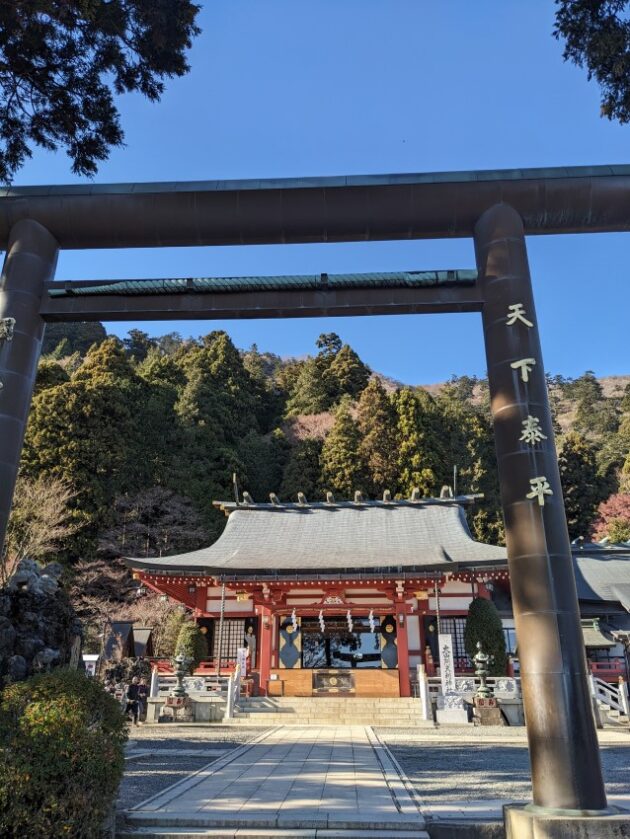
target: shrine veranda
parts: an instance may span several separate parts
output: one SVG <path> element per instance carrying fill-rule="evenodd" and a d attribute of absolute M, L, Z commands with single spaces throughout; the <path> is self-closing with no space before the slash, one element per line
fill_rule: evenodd
<path fill-rule="evenodd" d="M 300 317 L 473 311 L 481 312 L 507 548 L 507 557 L 530 754 L 534 805 L 556 813 L 585 813 L 608 817 L 588 681 L 573 561 L 569 542 L 526 247 L 526 235 L 626 231 L 630 230 L 630 166 L 592 167 L 255 181 L 6 188 L 0 196 L 0 242 L 6 250 L 0 293 L 0 539 L 4 539 L 46 321 L 203 319 L 239 317 Z M 295 277 L 54 282 L 59 248 L 107 248 L 354 241 L 469 237 L 475 244 L 476 271 L 411 271 L 391 274 Z M 349 668 L 356 674 L 378 674 L 396 695 L 406 690 L 400 680 L 421 640 L 408 629 L 417 592 L 427 591 L 419 570 L 407 578 L 390 559 L 391 547 L 372 565 L 359 551 L 351 568 L 367 568 L 368 575 L 337 595 L 319 586 L 304 607 L 323 610 L 325 597 L 364 598 L 380 628 L 381 668 Z M 271 608 L 282 598 L 297 597 L 295 586 L 266 593 L 259 587 L 237 603 L 259 602 L 261 633 L 257 656 L 273 665 Z M 295 642 L 307 636 L 295 610 L 290 629 L 279 622 L 278 656 L 303 657 Z M 200 585 L 198 609 L 216 599 Z M 480 587 L 476 565 L 462 559 L 454 573 L 470 566 Z M 250 586 L 258 586 L 254 568 L 249 568 Z M 307 668 L 285 667 L 287 673 L 307 672 Z M 226 566 L 217 580 L 228 585 Z M 412 568 L 423 566 L 419 556 L 412 558 Z M 455 501 L 441 508 L 461 510 Z"/>

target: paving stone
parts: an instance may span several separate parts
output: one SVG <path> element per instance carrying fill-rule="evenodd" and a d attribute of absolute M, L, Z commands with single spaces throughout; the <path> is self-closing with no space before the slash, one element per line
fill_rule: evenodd
<path fill-rule="evenodd" d="M 322 830 L 353 831 L 358 835 L 386 836 L 388 830 L 402 831 L 406 836 L 423 835 L 424 821 L 416 802 L 403 783 L 394 761 L 389 757 L 386 749 L 364 725 L 331 728 L 323 726 L 281 727 L 264 734 L 208 765 L 188 778 L 139 805 L 127 813 L 127 833 L 133 836 L 132 827 L 144 830 L 148 828 L 202 830 L 251 828 L 284 831 L 309 830 L 318 832 Z"/>

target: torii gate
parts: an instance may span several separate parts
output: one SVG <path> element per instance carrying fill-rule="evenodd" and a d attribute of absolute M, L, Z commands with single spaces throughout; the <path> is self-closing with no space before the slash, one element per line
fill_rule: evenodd
<path fill-rule="evenodd" d="M 534 807 L 527 812 L 508 807 L 508 836 L 529 836 L 549 818 L 562 820 L 568 836 L 575 836 L 572 818 L 588 818 L 594 831 L 621 818 L 607 808 L 588 683 L 574 577 L 524 235 L 624 231 L 630 230 L 630 166 L 595 167 L 283 180 L 9 188 L 0 196 L 0 245 L 7 250 L 0 287 L 0 544 L 4 538 L 46 321 L 327 316 L 473 311 L 482 313 L 502 502 L 532 771 Z M 202 280 L 53 283 L 58 249 L 366 241 L 452 237 L 473 237 L 478 271 L 428 275 L 391 275 L 387 282 L 365 277 L 345 281 L 326 276 L 272 282 Z"/>

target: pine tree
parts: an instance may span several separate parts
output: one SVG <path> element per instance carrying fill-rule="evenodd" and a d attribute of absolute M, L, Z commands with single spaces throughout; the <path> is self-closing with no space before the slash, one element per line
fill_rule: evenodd
<path fill-rule="evenodd" d="M 263 436 L 251 431 L 239 444 L 237 448 L 237 454 L 245 472 L 240 476 L 243 487 L 247 489 L 256 501 L 267 501 L 271 492 L 278 493 L 281 483 L 289 447 L 284 434 L 280 429 L 276 429 L 271 435 Z"/>
<path fill-rule="evenodd" d="M 442 421 L 443 468 L 442 481 L 448 484 L 452 483 L 453 466 L 457 467 L 457 493 L 483 494 L 483 498 L 470 511 L 469 520 L 474 539 L 492 543 L 502 543 L 504 539 L 504 529 L 500 501 L 498 475 L 492 425 L 482 409 L 453 400 L 447 395 L 441 394 L 438 403 Z"/>
<path fill-rule="evenodd" d="M 395 490 L 397 484 L 398 462 L 398 442 L 396 432 L 396 413 L 386 391 L 378 378 L 372 378 L 361 394 L 358 404 L 358 425 L 361 436 L 359 448 L 359 456 L 366 475 L 366 491 L 371 495 L 379 495 L 386 489 Z"/>
<path fill-rule="evenodd" d="M 354 399 L 364 390 L 369 381 L 371 371 L 361 360 L 355 351 L 346 344 L 341 347 L 332 360 L 327 374 L 331 383 L 330 388 L 333 393 L 333 398 L 335 402 L 345 396 L 349 396 Z"/>
<path fill-rule="evenodd" d="M 467 654 L 472 661 L 477 651 L 477 642 L 481 641 L 483 652 L 493 657 L 489 666 L 490 674 L 494 676 L 503 676 L 506 672 L 507 660 L 505 639 L 501 619 L 495 604 L 490 600 L 480 597 L 476 597 L 471 601 L 466 621 L 464 633 L 464 643 Z"/>
<path fill-rule="evenodd" d="M 334 333 L 319 335 L 317 345 L 320 351 L 316 357 L 307 359 L 301 366 L 287 405 L 287 415 L 319 413 L 328 410 L 339 402 L 345 396 L 355 399 L 367 385 L 370 375 L 369 369 L 348 345 L 343 345 L 339 337 Z"/>
<path fill-rule="evenodd" d="M 133 329 L 128 332 L 128 337 L 123 339 L 123 343 L 128 353 L 136 362 L 140 362 L 144 361 L 151 350 L 156 347 L 156 342 L 144 331 L 137 329 Z"/>
<path fill-rule="evenodd" d="M 558 459 L 568 527 L 571 539 L 587 535 L 591 528 L 598 504 L 602 499 L 602 482 L 598 474 L 595 448 L 583 437 L 576 432 L 570 432 L 563 440 L 559 450 Z"/>
<path fill-rule="evenodd" d="M 359 458 L 360 434 L 357 424 L 351 415 L 349 399 L 345 399 L 340 404 L 335 413 L 335 422 L 323 445 L 321 458 L 322 470 L 322 483 L 324 488 L 347 498 L 352 498 L 356 490 L 365 490 L 365 476 Z"/>
<path fill-rule="evenodd" d="M 398 442 L 397 469 L 397 483 L 396 492 L 404 497 L 408 497 L 413 489 L 417 487 L 424 496 L 433 496 L 439 491 L 439 444 L 436 432 L 435 417 L 432 413 L 432 399 L 427 393 L 417 394 L 410 388 L 401 388 L 393 395 L 392 400 L 395 413 Z"/>
<path fill-rule="evenodd" d="M 309 500 L 315 498 L 321 490 L 320 481 L 321 466 L 320 462 L 323 444 L 321 440 L 314 438 L 307 438 L 296 443 L 292 448 L 286 464 L 280 489 L 280 498 L 293 501 L 297 500 L 297 492 L 303 492 Z"/>

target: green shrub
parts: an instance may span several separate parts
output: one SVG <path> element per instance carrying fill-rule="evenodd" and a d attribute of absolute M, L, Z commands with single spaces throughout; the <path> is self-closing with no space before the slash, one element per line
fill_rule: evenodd
<path fill-rule="evenodd" d="M 497 609 L 492 601 L 479 597 L 472 600 L 470 604 L 465 626 L 464 639 L 465 648 L 468 655 L 472 660 L 477 652 L 477 642 L 481 641 L 484 652 L 494 657 L 489 666 L 490 675 L 497 676 L 505 676 L 507 663 L 505 640 L 501 619 Z"/>
<path fill-rule="evenodd" d="M 206 638 L 195 621 L 186 621 L 181 627 L 177 641 L 176 648 L 176 655 L 182 654 L 192 659 L 192 668 L 197 667 L 201 661 L 208 657 L 208 646 Z"/>
<path fill-rule="evenodd" d="M 102 826 L 115 798 L 124 767 L 123 747 L 127 736 L 123 716 L 118 702 L 104 691 L 101 685 L 80 672 L 59 669 L 7 687 L 0 698 L 0 835 L 5 839 L 24 837 L 31 839 L 51 839 L 65 836 L 74 839 L 95 839 L 103 835 Z"/>

